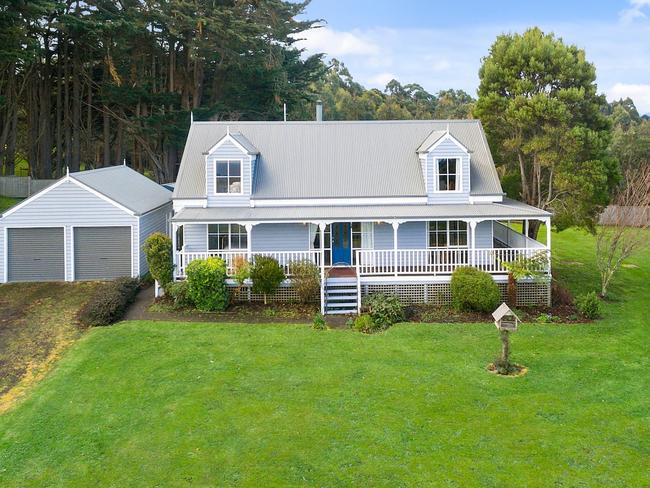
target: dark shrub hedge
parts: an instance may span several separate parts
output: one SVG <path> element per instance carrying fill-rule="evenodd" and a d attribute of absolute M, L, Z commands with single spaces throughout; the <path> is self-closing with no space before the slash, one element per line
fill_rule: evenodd
<path fill-rule="evenodd" d="M 264 296 L 264 303 L 267 304 L 267 295 L 273 295 L 286 277 L 284 272 L 277 260 L 269 256 L 259 255 L 255 255 L 253 264 L 250 275 L 253 284 L 252 288 L 254 293 L 262 293 Z"/>
<path fill-rule="evenodd" d="M 189 283 L 186 281 L 181 281 L 177 282 L 170 282 L 165 288 L 165 293 L 173 302 L 175 308 L 179 309 L 194 308 L 194 303 L 189 294 Z"/>
<path fill-rule="evenodd" d="M 133 301 L 139 289 L 139 279 L 124 277 L 109 283 L 104 287 L 100 287 L 94 296 L 82 307 L 78 313 L 78 319 L 80 323 L 86 326 L 106 326 L 121 320 L 128 307 Z"/>
<path fill-rule="evenodd" d="M 455 270 L 452 275 L 451 282 L 452 306 L 456 309 L 462 311 L 475 311 L 488 313 L 494 311 L 498 306 L 501 301 L 501 295 L 498 287 L 491 275 L 476 268 L 470 267 L 462 267 Z"/>
<path fill-rule="evenodd" d="M 372 317 L 368 314 L 363 314 L 356 317 L 353 322 L 351 326 L 353 330 L 369 334 L 374 332 L 378 332 L 386 328 L 375 322 Z"/>

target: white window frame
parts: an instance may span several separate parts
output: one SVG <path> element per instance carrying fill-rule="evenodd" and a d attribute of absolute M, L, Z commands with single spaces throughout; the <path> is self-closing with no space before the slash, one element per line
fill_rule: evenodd
<path fill-rule="evenodd" d="M 434 193 L 448 194 L 449 193 L 457 193 L 462 192 L 462 174 L 463 158 L 459 156 L 451 156 L 447 157 L 434 157 L 434 166 L 433 170 L 434 180 Z M 439 183 L 439 179 L 440 175 L 439 170 L 439 162 L 442 160 L 450 160 L 455 158 L 456 162 L 456 188 L 453 190 L 440 190 Z M 451 173 L 447 173 L 447 178 Z"/>
<path fill-rule="evenodd" d="M 350 239 L 352 258 L 352 264 L 356 265 L 356 250 L 370 250 L 374 249 L 374 222 L 350 222 Z M 360 236 L 361 240 L 361 247 L 354 247 L 354 238 L 355 234 Z M 358 232 L 354 231 L 354 224 L 359 223 L 360 229 Z"/>
<path fill-rule="evenodd" d="M 219 159 L 214 159 L 213 179 L 214 183 L 214 195 L 218 196 L 239 195 L 244 195 L 244 160 L 241 158 L 221 158 Z M 228 173 L 230 173 L 230 162 L 239 162 L 240 168 L 240 192 L 230 192 L 222 193 L 218 192 L 217 188 L 217 184 L 218 178 L 224 178 L 217 176 L 217 168 L 219 163 L 227 163 L 228 167 Z M 230 174 L 225 178 L 230 179 Z M 228 189 L 230 189 L 230 184 L 228 184 Z"/>
<path fill-rule="evenodd" d="M 444 249 L 448 248 L 459 249 L 468 249 L 470 240 L 469 230 L 469 226 L 467 222 L 463 220 L 457 220 L 439 220 L 427 221 L 427 249 Z M 446 222 L 446 239 L 447 245 L 444 247 L 434 246 L 430 246 L 431 224 L 434 222 Z M 450 245 L 451 240 L 450 238 L 452 231 L 451 232 L 450 225 L 451 222 L 461 222 L 465 224 L 466 245 Z M 452 232 L 459 236 L 459 232 L 460 231 L 456 230 Z M 435 233 L 441 233 L 443 232 L 437 231 Z"/>
<path fill-rule="evenodd" d="M 240 232 L 234 233 L 240 237 L 239 241 L 241 242 L 241 236 L 245 234 L 248 240 L 248 234 L 244 225 L 236 223 L 212 223 L 206 225 L 206 247 L 208 252 L 214 252 L 237 251 L 245 251 L 248 249 L 248 245 L 245 247 L 236 248 L 230 247 L 232 242 L 232 234 L 233 236 L 232 227 L 234 225 L 238 225 L 244 229 L 244 233 Z M 210 225 L 228 225 L 228 243 L 229 247 L 225 249 L 212 249 L 210 246 L 210 235 L 225 235 L 227 234 L 215 233 L 210 233 Z"/>
<path fill-rule="evenodd" d="M 308 249 L 313 250 L 320 251 L 320 246 L 315 248 L 314 243 L 315 236 L 318 235 L 320 240 L 320 230 L 318 224 L 309 223 L 308 226 L 309 227 L 308 232 Z M 326 259 L 325 266 L 331 266 L 332 252 L 332 243 L 331 228 L 331 224 L 326 224 L 324 231 L 324 237 L 326 242 L 329 240 L 329 246 L 323 246 L 324 252 L 329 252 L 329 263 Z M 327 239 L 328 235 L 330 239 Z"/>

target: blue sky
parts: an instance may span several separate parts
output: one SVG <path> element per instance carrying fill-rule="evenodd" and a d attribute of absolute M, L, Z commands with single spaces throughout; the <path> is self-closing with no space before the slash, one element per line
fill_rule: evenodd
<path fill-rule="evenodd" d="M 535 24 L 546 31 L 553 31 L 567 42 L 586 50 L 587 58 L 596 65 L 599 89 L 611 100 L 627 96 L 632 97 L 641 113 L 650 113 L 650 0 L 620 0 L 570 1 L 548 0 L 541 2 L 506 0 L 479 1 L 469 0 L 445 1 L 403 0 L 399 1 L 369 0 L 312 0 L 304 17 L 324 19 L 323 27 L 306 33 L 300 45 L 310 52 L 324 52 L 343 61 L 349 68 L 356 80 L 369 87 L 383 88 L 392 77 L 403 83 L 416 82 L 432 92 L 448 88 L 461 88 L 475 96 L 480 62 L 497 35 L 504 32 L 520 32 Z"/>

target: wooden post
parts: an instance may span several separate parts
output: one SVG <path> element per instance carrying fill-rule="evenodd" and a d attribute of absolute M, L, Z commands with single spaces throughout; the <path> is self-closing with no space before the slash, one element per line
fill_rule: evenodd
<path fill-rule="evenodd" d="M 320 288 L 321 302 L 321 314 L 325 314 L 325 257 L 324 252 L 325 248 L 324 241 L 324 232 L 327 224 L 322 222 L 318 224 L 320 248 L 320 266 L 321 284 Z"/>
<path fill-rule="evenodd" d="M 476 265 L 476 232 L 477 222 L 475 221 L 470 221 L 469 224 L 471 231 L 471 265 L 475 267 Z"/>
<path fill-rule="evenodd" d="M 173 277 L 176 278 L 178 277 L 178 270 L 177 247 L 177 236 L 178 224 L 172 223 L 171 233 L 172 247 L 172 251 L 173 273 Z"/>
<path fill-rule="evenodd" d="M 392 221 L 394 246 L 393 247 L 394 271 L 394 275 L 398 277 L 398 229 L 400 225 L 400 221 Z"/>

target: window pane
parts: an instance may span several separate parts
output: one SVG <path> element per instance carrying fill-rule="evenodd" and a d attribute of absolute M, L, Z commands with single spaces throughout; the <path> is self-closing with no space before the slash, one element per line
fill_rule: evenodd
<path fill-rule="evenodd" d="M 246 235 L 246 231 L 244 226 L 240 224 L 231 224 L 231 232 L 233 233 L 242 234 Z"/>
<path fill-rule="evenodd" d="M 352 232 L 360 232 L 361 230 L 361 223 L 359 222 L 354 222 L 350 225 L 352 225 Z"/>
<path fill-rule="evenodd" d="M 219 177 L 218 179 L 217 177 L 217 187 L 216 192 L 219 193 L 228 193 L 228 182 L 227 178 L 223 178 Z"/>
<path fill-rule="evenodd" d="M 439 180 L 438 187 L 439 191 L 446 191 L 447 189 L 447 178 L 448 177 L 440 175 L 442 176 L 439 176 Z"/>
<path fill-rule="evenodd" d="M 443 233 L 439 234 L 438 235 L 438 247 L 446 247 L 447 245 L 447 235 Z"/>
<path fill-rule="evenodd" d="M 454 175 L 450 175 L 448 178 L 449 184 L 448 182 L 448 187 L 447 189 L 451 191 L 456 190 L 456 176 Z"/>
<path fill-rule="evenodd" d="M 218 232 L 218 225 L 216 224 L 209 224 L 208 227 L 208 233 L 209 233 L 213 234 Z"/>
<path fill-rule="evenodd" d="M 240 193 L 241 191 L 241 183 L 239 178 L 231 178 L 230 181 L 229 192 L 232 193 Z"/>
<path fill-rule="evenodd" d="M 445 221 L 438 221 L 438 230 L 441 231 L 446 231 L 447 229 L 447 222 Z"/>
<path fill-rule="evenodd" d="M 456 166 L 457 160 L 455 159 L 449 159 L 448 162 L 448 173 L 453 174 L 457 173 L 456 172 Z"/>
<path fill-rule="evenodd" d="M 450 221 L 449 224 L 449 229 L 453 231 L 457 230 L 458 222 L 459 221 Z"/>
<path fill-rule="evenodd" d="M 467 230 L 467 222 L 463 221 L 458 221 L 458 228 L 461 230 Z"/>
<path fill-rule="evenodd" d="M 462 246 L 466 246 L 467 244 L 467 233 L 465 232 L 463 232 L 459 234 L 458 243 L 458 245 Z"/>
<path fill-rule="evenodd" d="M 228 163 L 226 162 L 217 162 L 216 172 L 217 176 L 227 176 L 228 174 Z"/>
<path fill-rule="evenodd" d="M 458 235 L 455 233 L 451 233 L 449 237 L 449 245 L 452 246 L 457 246 L 458 244 Z"/>
<path fill-rule="evenodd" d="M 227 224 L 218 224 L 217 228 L 217 232 L 221 234 L 227 234 L 229 231 L 229 225 Z"/>
<path fill-rule="evenodd" d="M 228 235 L 219 235 L 218 238 L 218 249 L 228 249 L 229 247 L 228 239 Z"/>
<path fill-rule="evenodd" d="M 361 248 L 362 245 L 361 236 L 359 233 L 354 233 L 352 237 L 352 247 L 357 249 Z"/>
<path fill-rule="evenodd" d="M 439 174 L 443 175 L 448 173 L 448 170 L 447 159 L 442 159 L 438 161 L 438 170 Z"/>
<path fill-rule="evenodd" d="M 241 165 L 239 161 L 232 161 L 228 164 L 230 164 L 229 171 L 229 175 L 232 176 L 240 176 L 241 174 Z"/>
<path fill-rule="evenodd" d="M 208 239 L 208 247 L 210 250 L 219 249 L 219 241 L 217 236 L 211 235 L 210 235 Z"/>

